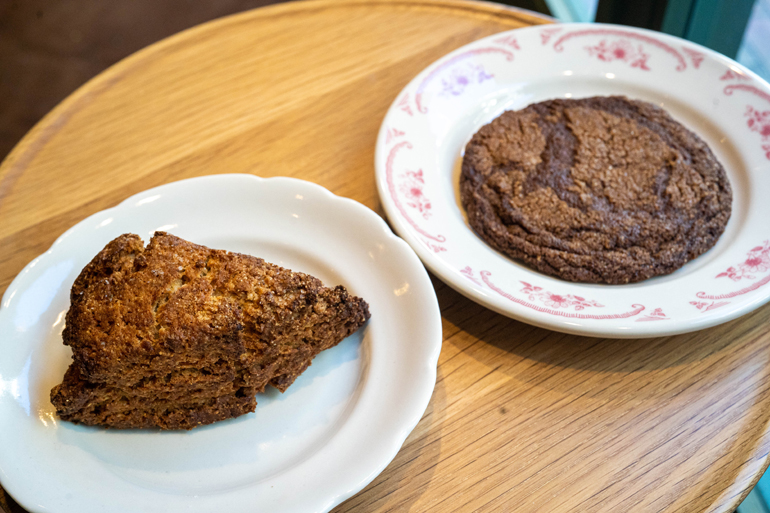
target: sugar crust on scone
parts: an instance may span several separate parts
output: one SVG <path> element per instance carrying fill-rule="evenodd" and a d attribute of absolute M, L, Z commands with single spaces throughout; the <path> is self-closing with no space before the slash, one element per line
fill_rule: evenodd
<path fill-rule="evenodd" d="M 83 270 L 73 285 L 62 341 L 73 349 L 73 361 L 62 382 L 51 391 L 51 400 L 62 419 L 88 424 L 122 428 L 186 429 L 255 411 L 255 395 L 269 384 L 283 391 L 309 366 L 313 357 L 356 331 L 370 316 L 366 301 L 348 294 L 344 287 L 328 288 L 310 275 L 284 269 L 256 257 L 203 247 L 163 232 L 157 232 L 145 248 L 139 235 L 125 234 L 110 242 Z"/>

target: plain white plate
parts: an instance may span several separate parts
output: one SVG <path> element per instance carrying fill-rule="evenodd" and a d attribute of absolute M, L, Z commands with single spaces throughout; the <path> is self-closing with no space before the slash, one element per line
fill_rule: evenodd
<path fill-rule="evenodd" d="M 0 311 L 0 434 L 0 481 L 19 503 L 32 512 L 227 511 L 325 512 L 360 490 L 386 467 L 423 414 L 433 391 L 442 337 L 440 315 L 434 291 L 423 266 L 408 245 L 394 235 L 378 215 L 353 200 L 341 198 L 316 185 L 291 178 L 261 179 L 250 175 L 220 175 L 175 182 L 133 196 L 116 207 L 91 216 L 62 235 L 47 252 L 29 264 L 6 290 Z M 273 388 L 257 397 L 257 412 L 186 432 L 124 431 L 78 426 L 57 419 L 48 391 L 62 379 L 72 352 L 60 342 L 72 282 L 86 263 L 109 241 L 123 232 L 138 233 L 146 242 L 155 230 L 163 230 L 210 247 L 252 254 L 291 269 L 311 273 L 329 285 L 342 284 L 369 302 L 372 318 L 359 332 L 318 356 L 308 370 L 282 395 Z"/>
<path fill-rule="evenodd" d="M 397 97 L 384 119 L 377 142 L 375 162 L 380 199 L 395 230 L 413 247 L 427 267 L 459 292 L 495 311 L 538 326 L 575 334 L 632 338 L 684 333 L 719 324 L 751 311 L 770 299 L 770 85 L 729 58 L 684 40 L 649 31 L 601 24 L 562 24 L 519 29 L 487 37 L 456 50 L 423 70 Z M 618 94 L 658 104 L 708 142 L 726 169 L 734 191 L 733 213 L 726 230 L 714 248 L 674 273 L 635 284 L 615 286 L 570 283 L 538 273 L 490 248 L 470 229 L 459 201 L 459 174 L 465 144 L 478 129 L 504 112 L 553 98 L 573 98 Z"/>

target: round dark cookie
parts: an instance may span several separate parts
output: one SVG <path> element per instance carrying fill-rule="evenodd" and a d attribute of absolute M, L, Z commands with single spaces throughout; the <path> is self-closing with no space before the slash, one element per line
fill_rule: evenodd
<path fill-rule="evenodd" d="M 634 282 L 672 272 L 711 248 L 723 232 L 731 213 L 732 192 L 725 171 L 705 142 L 654 105 L 621 97 L 597 97 L 573 100 L 552 100 L 534 104 L 520 111 L 508 111 L 478 131 L 466 147 L 460 182 L 462 203 L 474 230 L 490 245 L 544 273 L 572 281 L 617 284 Z"/>

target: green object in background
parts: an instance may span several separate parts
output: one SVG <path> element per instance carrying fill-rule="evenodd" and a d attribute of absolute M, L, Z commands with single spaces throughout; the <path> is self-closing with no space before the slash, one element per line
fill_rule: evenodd
<path fill-rule="evenodd" d="M 663 32 L 684 38 L 703 45 L 732 58 L 736 58 L 755 0 L 669 0 L 660 29 Z"/>
<path fill-rule="evenodd" d="M 563 22 L 590 22 L 594 21 L 598 0 L 544 0 L 548 8 L 554 17 Z"/>
<path fill-rule="evenodd" d="M 618 0 L 599 0 L 596 12 L 595 21 L 605 23 L 621 24 L 630 26 L 655 30 L 660 30 L 661 25 L 669 2 L 666 0 L 636 0 L 632 1 Z"/>
<path fill-rule="evenodd" d="M 770 511 L 758 484 L 749 494 L 744 501 L 740 504 L 736 510 L 736 513 L 770 513 Z"/>
<path fill-rule="evenodd" d="M 736 57 L 743 38 L 744 31 L 752 11 L 754 0 L 637 0 L 632 2 L 621 0 L 599 0 L 595 21 L 600 22 L 621 24 L 662 31 L 706 46 L 732 58 Z"/>
<path fill-rule="evenodd" d="M 770 471 L 761 478 L 753 490 L 749 494 L 745 500 L 738 506 L 736 513 L 770 513 Z"/>
<path fill-rule="evenodd" d="M 690 19 L 690 14 L 695 0 L 669 0 L 660 30 L 669 34 L 684 38 Z"/>

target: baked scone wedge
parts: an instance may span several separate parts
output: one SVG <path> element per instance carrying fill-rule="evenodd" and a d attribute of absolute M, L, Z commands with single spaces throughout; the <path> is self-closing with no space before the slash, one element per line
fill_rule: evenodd
<path fill-rule="evenodd" d="M 333 346 L 357 330 L 370 316 L 366 301 L 348 294 L 344 287 L 327 288 L 317 278 L 276 266 L 256 257 L 203 247 L 163 232 L 156 232 L 145 249 L 141 237 L 127 233 L 110 242 L 83 270 L 73 285 L 62 341 L 73 349 L 73 361 L 60 384 L 51 390 L 51 400 L 62 420 L 116 428 L 187 429 L 255 411 L 255 395 L 269 384 L 284 392 L 307 367 L 318 353 Z"/>

